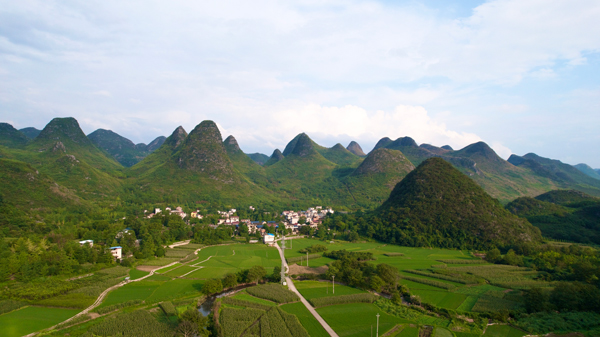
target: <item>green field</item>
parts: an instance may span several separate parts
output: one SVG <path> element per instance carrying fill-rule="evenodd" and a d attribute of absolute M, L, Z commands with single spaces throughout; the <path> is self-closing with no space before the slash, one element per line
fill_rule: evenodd
<path fill-rule="evenodd" d="M 381 335 L 393 328 L 396 324 L 407 323 L 408 321 L 387 314 L 383 312 L 373 304 L 361 303 L 353 303 L 355 304 L 333 305 L 317 309 L 317 311 L 338 334 L 340 336 L 370 336 L 371 326 L 373 327 L 373 334 L 374 334 L 377 321 L 376 314 L 380 313 L 379 322 L 379 331 Z"/>
<path fill-rule="evenodd" d="M 483 336 L 486 337 L 521 337 L 527 334 L 527 333 L 521 330 L 512 327 L 508 325 L 490 325 Z"/>
<path fill-rule="evenodd" d="M 337 284 L 335 287 L 335 294 L 333 294 L 332 284 L 329 282 L 307 281 L 295 281 L 294 284 L 300 293 L 308 300 L 316 298 L 347 295 L 361 293 L 365 293 L 365 291 L 358 289 L 342 285 Z"/>
<path fill-rule="evenodd" d="M 241 291 L 231 297 L 237 299 L 261 304 L 271 306 L 275 306 L 278 304 L 277 303 L 267 300 L 255 297 L 251 295 L 244 291 Z"/>
<path fill-rule="evenodd" d="M 149 272 L 141 271 L 134 268 L 130 270 L 129 275 L 131 280 L 135 280 L 145 276 L 149 274 Z"/>
<path fill-rule="evenodd" d="M 280 307 L 288 313 L 296 315 L 302 325 L 307 331 L 311 337 L 325 337 L 330 336 L 321 325 L 301 302 L 297 302 L 295 303 L 285 304 Z"/>
<path fill-rule="evenodd" d="M 401 332 L 396 335 L 398 337 L 418 337 L 419 335 L 419 328 L 417 327 L 410 327 L 406 326 Z"/>
<path fill-rule="evenodd" d="M 0 335 L 4 337 L 16 337 L 25 335 L 35 331 L 47 328 L 63 321 L 73 316 L 79 312 L 79 310 L 38 307 L 27 307 L 14 311 L 0 316 Z"/>

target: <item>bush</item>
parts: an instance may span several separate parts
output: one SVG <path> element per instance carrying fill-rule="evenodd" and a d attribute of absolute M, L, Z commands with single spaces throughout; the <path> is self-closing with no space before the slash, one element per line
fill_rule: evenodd
<path fill-rule="evenodd" d="M 467 284 L 476 284 L 480 283 L 477 278 L 472 276 L 469 278 L 465 278 L 447 275 L 446 275 L 442 273 L 433 273 L 424 271 L 416 270 L 403 270 L 406 272 L 419 275 L 450 281 L 458 283 Z"/>
<path fill-rule="evenodd" d="M 385 253 L 382 255 L 390 257 L 402 256 L 406 255 L 403 253 Z"/>
<path fill-rule="evenodd" d="M 325 246 L 320 244 L 316 244 L 314 245 L 310 245 L 312 246 L 303 249 L 298 252 L 305 254 L 307 253 L 307 252 L 311 254 L 314 253 L 324 252 L 328 250 L 329 249 Z"/>
<path fill-rule="evenodd" d="M 279 303 L 284 303 L 295 302 L 299 300 L 298 296 L 293 292 L 288 290 L 281 285 L 277 284 L 267 284 L 259 286 L 247 288 L 247 292 L 252 295 L 261 298 L 273 301 Z"/>
<path fill-rule="evenodd" d="M 447 260 L 437 260 L 437 261 L 448 264 L 483 264 L 487 263 L 487 261 L 479 259 L 480 260 L 471 260 L 453 259 L 449 259 Z"/>
<path fill-rule="evenodd" d="M 321 253 L 317 254 L 310 254 L 307 256 L 302 256 L 296 257 L 286 258 L 287 262 L 290 264 L 302 261 L 305 261 L 308 257 L 308 261 L 309 260 L 315 259 L 323 257 L 323 254 Z"/>
<path fill-rule="evenodd" d="M 167 316 L 175 316 L 177 313 L 176 309 L 172 302 L 168 301 L 167 302 L 163 302 L 159 303 L 159 306 Z"/>
<path fill-rule="evenodd" d="M 4 300 L 0 301 L 0 315 L 6 313 L 16 310 L 26 305 L 27 305 L 27 303 L 19 301 L 11 300 Z"/>
<path fill-rule="evenodd" d="M 206 281 L 202 288 L 202 292 L 207 295 L 210 295 L 218 293 L 222 291 L 223 291 L 223 287 L 222 282 L 220 279 L 211 279 Z"/>
<path fill-rule="evenodd" d="M 123 308 L 137 305 L 142 303 L 144 301 L 140 300 L 129 300 L 129 301 L 112 305 L 96 309 L 95 312 L 96 312 L 101 315 L 117 310 Z"/>
<path fill-rule="evenodd" d="M 454 285 L 446 283 L 436 281 L 432 280 L 415 277 L 406 276 L 402 276 L 402 278 L 411 281 L 436 287 L 449 290 L 456 288 Z"/>
<path fill-rule="evenodd" d="M 378 297 L 374 295 L 369 293 L 362 293 L 356 294 L 347 295 L 316 298 L 309 300 L 314 307 L 317 308 L 325 306 L 341 304 L 358 303 L 373 303 Z"/>
<path fill-rule="evenodd" d="M 360 261 L 375 260 L 375 258 L 371 252 L 350 252 L 345 250 L 340 250 L 328 252 L 323 253 L 323 256 L 334 259 L 338 260 L 347 258 L 349 259 L 356 260 Z"/>

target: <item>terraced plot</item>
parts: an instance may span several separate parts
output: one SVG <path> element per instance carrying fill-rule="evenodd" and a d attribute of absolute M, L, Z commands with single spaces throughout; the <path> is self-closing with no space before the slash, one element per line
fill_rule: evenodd
<path fill-rule="evenodd" d="M 67 319 L 73 316 L 79 312 L 79 310 L 38 307 L 26 307 L 0 316 L 0 335 L 4 337 L 16 337 L 25 335 L 30 333 L 36 331 L 50 327 Z"/>

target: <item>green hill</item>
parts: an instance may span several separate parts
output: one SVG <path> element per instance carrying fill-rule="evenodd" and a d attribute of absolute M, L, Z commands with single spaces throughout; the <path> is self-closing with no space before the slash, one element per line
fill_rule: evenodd
<path fill-rule="evenodd" d="M 514 214 L 525 218 L 535 226 L 539 228 L 544 236 L 553 239 L 570 241 L 587 244 L 600 244 L 600 199 L 585 194 L 579 191 L 569 190 L 558 190 L 545 193 L 535 198 L 518 198 L 505 207 Z"/>
<path fill-rule="evenodd" d="M 339 142 L 334 146 L 330 148 L 323 147 L 313 142 L 313 147 L 324 157 L 328 160 L 342 167 L 356 167 L 362 160 L 362 159 L 345 148 Z"/>
<path fill-rule="evenodd" d="M 264 169 L 263 167 L 255 162 L 241 150 L 237 141 L 233 136 L 228 136 L 223 143 L 228 156 L 236 170 L 247 177 L 252 181 L 258 183 L 266 183 L 266 179 Z"/>
<path fill-rule="evenodd" d="M 0 123 L 0 145 L 10 148 L 21 148 L 25 146 L 28 142 L 28 138 L 23 133 L 16 129 L 10 124 L 6 123 Z"/>
<path fill-rule="evenodd" d="M 484 248 L 496 245 L 504 245 L 541 240 L 540 231 L 524 220 L 510 213 L 473 181 L 456 169 L 451 164 L 440 158 L 431 158 L 425 161 L 398 183 L 387 200 L 376 210 L 372 219 L 374 232 L 373 236 L 383 241 L 413 246 L 423 246 Z"/>
<path fill-rule="evenodd" d="M 73 118 L 55 118 L 43 129 L 41 133 L 22 150 L 13 151 L 10 158 L 25 162 L 51 178 L 59 184 L 71 190 L 80 197 L 88 199 L 95 199 L 107 197 L 114 197 L 123 183 L 118 178 L 123 176 L 121 165 L 105 155 L 103 151 L 94 146 L 81 130 L 77 121 Z"/>
<path fill-rule="evenodd" d="M 383 148 L 392 143 L 392 141 L 391 139 L 387 137 L 384 137 L 379 140 L 371 151 L 373 151 L 380 148 Z"/>
<path fill-rule="evenodd" d="M 353 141 L 351 141 L 347 147 L 346 149 L 355 155 L 361 157 L 366 157 L 366 155 L 361 147 L 357 142 Z"/>
<path fill-rule="evenodd" d="M 150 154 L 141 161 L 129 169 L 128 174 L 129 176 L 138 177 L 150 172 L 165 164 L 180 147 L 188 135 L 186 131 L 180 125 L 162 144 L 159 148 Z"/>
<path fill-rule="evenodd" d="M 88 135 L 89 139 L 99 148 L 104 150 L 123 166 L 130 167 L 137 163 L 147 156 L 150 152 L 145 144 L 135 144 L 127 138 L 121 136 L 110 130 L 99 129 Z"/>
<path fill-rule="evenodd" d="M 279 149 L 275 149 L 273 153 L 269 159 L 264 165 L 264 166 L 268 166 L 272 165 L 277 162 L 283 159 L 285 157 Z"/>
<path fill-rule="evenodd" d="M 381 148 L 370 152 L 358 168 L 352 171 L 350 175 L 341 180 L 347 185 L 353 196 L 364 207 L 369 205 L 363 201 L 367 201 L 374 203 L 381 203 L 388 197 L 390 192 L 399 181 L 415 168 L 414 166 L 400 151 Z"/>
<path fill-rule="evenodd" d="M 19 131 L 21 131 L 29 140 L 36 138 L 40 133 L 42 131 L 34 127 L 25 127 L 27 128 L 19 129 Z"/>
<path fill-rule="evenodd" d="M 264 154 L 260 153 L 254 153 L 250 154 L 247 154 L 248 158 L 249 156 L 253 161 L 262 166 L 268 161 L 270 157 Z"/>
<path fill-rule="evenodd" d="M 529 169 L 539 176 L 544 177 L 552 181 L 558 188 L 569 189 L 574 189 L 596 196 L 600 196 L 600 180 L 591 177 L 572 166 L 557 160 L 541 157 L 533 153 L 530 153 L 523 156 L 512 155 L 508 160 L 512 164 L 519 167 L 524 167 Z"/>
<path fill-rule="evenodd" d="M 593 178 L 598 179 L 600 180 L 600 173 L 595 170 L 586 164 L 582 163 L 580 164 L 574 165 L 575 168 L 587 175 Z"/>

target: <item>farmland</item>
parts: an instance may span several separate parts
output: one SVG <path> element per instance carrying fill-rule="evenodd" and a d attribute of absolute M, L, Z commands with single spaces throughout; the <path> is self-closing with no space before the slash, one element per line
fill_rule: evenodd
<path fill-rule="evenodd" d="M 75 315 L 80 310 L 36 307 L 26 307 L 0 316 L 0 328 L 2 332 L 2 336 L 9 337 L 17 337 L 49 327 Z"/>

